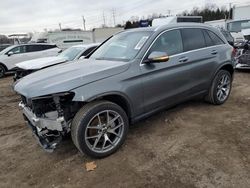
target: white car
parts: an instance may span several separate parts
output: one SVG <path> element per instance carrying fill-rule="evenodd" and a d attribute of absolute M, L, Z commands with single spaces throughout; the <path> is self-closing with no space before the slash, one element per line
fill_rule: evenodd
<path fill-rule="evenodd" d="M 52 44 L 45 44 L 33 43 L 35 44 L 30 44 L 14 45 L 9 47 L 5 49 L 0 52 L 0 78 L 4 76 L 6 72 L 12 71 L 16 68 L 16 64 L 20 62 L 37 58 L 43 57 L 54 56 L 58 54 L 61 50 L 56 45 Z"/>
<path fill-rule="evenodd" d="M 84 57 L 89 54 L 98 46 L 99 46 L 99 43 L 95 43 L 93 44 L 79 45 L 73 46 L 67 49 L 58 55 L 54 57 L 50 57 L 40 58 L 22 62 L 17 64 L 16 65 L 17 69 L 14 77 L 14 81 L 15 81 L 33 72 L 37 71 L 41 69 L 70 61 L 73 61 Z"/>

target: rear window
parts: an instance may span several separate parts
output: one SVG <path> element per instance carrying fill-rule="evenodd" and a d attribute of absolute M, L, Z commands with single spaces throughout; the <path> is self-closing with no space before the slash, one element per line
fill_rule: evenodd
<path fill-rule="evenodd" d="M 188 51 L 197 49 L 206 47 L 206 45 L 205 41 L 204 36 L 201 29 L 191 28 L 186 28 L 181 30 L 183 42 L 184 51 Z"/>

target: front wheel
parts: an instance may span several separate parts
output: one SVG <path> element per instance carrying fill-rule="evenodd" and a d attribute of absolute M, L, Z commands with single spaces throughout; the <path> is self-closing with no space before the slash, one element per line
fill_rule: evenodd
<path fill-rule="evenodd" d="M 218 105 L 223 104 L 228 98 L 230 94 L 232 85 L 232 78 L 231 73 L 225 70 L 220 70 L 216 75 L 209 90 L 209 94 L 206 97 L 206 101 L 207 101 L 213 104 Z"/>
<path fill-rule="evenodd" d="M 92 157 L 96 158 L 100 158 L 105 157 L 113 153 L 124 143 L 128 130 L 129 125 L 127 116 L 123 109 L 119 106 L 111 102 L 107 101 L 98 101 L 84 105 L 75 116 L 72 122 L 71 133 L 72 139 L 74 143 L 81 153 L 84 153 Z"/>
<path fill-rule="evenodd" d="M 4 77 L 6 71 L 3 65 L 0 64 L 0 78 Z"/>

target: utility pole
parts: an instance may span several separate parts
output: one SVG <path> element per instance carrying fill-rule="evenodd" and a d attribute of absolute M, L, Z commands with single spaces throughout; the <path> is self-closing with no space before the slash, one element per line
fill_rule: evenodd
<path fill-rule="evenodd" d="M 106 27 L 106 21 L 104 11 L 103 12 L 103 27 Z"/>
<path fill-rule="evenodd" d="M 113 20 L 114 24 L 114 28 L 116 25 L 116 18 L 114 17 L 116 17 L 115 13 L 115 9 L 113 7 L 112 12 Z"/>
<path fill-rule="evenodd" d="M 83 27 L 85 31 L 86 29 L 86 21 L 84 17 L 85 16 L 82 16 L 83 22 Z"/>
<path fill-rule="evenodd" d="M 229 3 L 229 18 L 227 19 L 231 19 L 231 15 L 232 3 Z"/>
<path fill-rule="evenodd" d="M 170 16 L 171 12 L 171 10 L 170 9 L 166 10 L 168 11 L 168 16 Z"/>
<path fill-rule="evenodd" d="M 61 23 L 59 23 L 59 27 L 60 31 L 62 30 L 61 25 Z"/>

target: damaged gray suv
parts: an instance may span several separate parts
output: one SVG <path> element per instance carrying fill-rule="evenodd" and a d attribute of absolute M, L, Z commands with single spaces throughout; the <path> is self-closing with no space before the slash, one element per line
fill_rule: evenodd
<path fill-rule="evenodd" d="M 64 137 L 70 132 L 73 141 L 79 151 L 93 157 L 105 157 L 115 152 L 124 142 L 128 131 L 129 125 L 161 110 L 198 96 L 213 104 L 218 105 L 222 104 L 228 99 L 231 89 L 234 68 L 233 61 L 233 49 L 217 29 L 201 24 L 186 24 L 169 25 L 157 27 L 133 29 L 116 34 L 105 42 L 84 60 L 80 60 L 74 63 L 59 65 L 36 72 L 25 77 L 16 83 L 14 88 L 21 96 L 22 100 L 19 105 L 22 109 L 24 117 L 42 147 L 48 151 L 53 151 Z"/>

